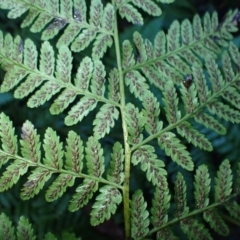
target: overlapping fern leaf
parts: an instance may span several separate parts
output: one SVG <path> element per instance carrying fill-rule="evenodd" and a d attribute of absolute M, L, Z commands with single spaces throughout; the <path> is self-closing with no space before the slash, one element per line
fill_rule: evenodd
<path fill-rule="evenodd" d="M 67 188 L 73 186 L 77 178 L 83 179 L 82 183 L 76 187 L 76 192 L 72 197 L 69 206 L 69 211 L 76 211 L 83 206 L 87 204 L 95 192 L 99 190 L 100 194 L 96 198 L 96 202 L 93 206 L 93 211 L 91 221 L 93 225 L 97 225 L 105 220 L 110 218 L 111 215 L 115 213 L 117 205 L 119 205 L 122 199 L 119 189 L 121 190 L 121 184 L 123 180 L 123 149 L 121 144 L 116 142 L 113 149 L 112 158 L 107 174 L 106 178 L 103 178 L 105 167 L 103 154 L 103 150 L 97 138 L 91 137 L 87 140 L 85 151 L 82 140 L 75 132 L 70 131 L 68 135 L 65 151 L 56 133 L 52 128 L 47 129 L 44 137 L 43 144 L 39 141 L 39 136 L 31 123 L 27 120 L 23 125 L 20 143 L 21 147 L 21 157 L 18 153 L 18 142 L 17 137 L 14 133 L 14 129 L 10 120 L 5 114 L 1 113 L 0 118 L 0 134 L 2 146 L 0 152 L 1 166 L 9 163 L 0 179 L 0 191 L 2 192 L 10 188 L 19 181 L 20 177 L 27 173 L 29 178 L 24 184 L 21 193 L 21 198 L 25 200 L 32 198 L 40 192 L 50 179 L 51 183 L 46 192 L 45 196 L 47 201 L 53 201 L 59 198 L 65 193 Z M 83 159 L 86 159 L 86 165 L 87 171 L 84 172 Z M 41 150 L 42 146 L 44 151 L 44 157 L 41 156 Z M 103 187 L 99 186 L 100 183 L 105 183 Z"/>

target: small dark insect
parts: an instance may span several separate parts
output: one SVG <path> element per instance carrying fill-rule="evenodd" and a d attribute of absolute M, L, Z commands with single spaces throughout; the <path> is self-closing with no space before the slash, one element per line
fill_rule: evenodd
<path fill-rule="evenodd" d="M 193 81 L 192 75 L 188 74 L 185 76 L 184 82 L 183 80 L 183 84 L 188 90 L 191 85 Z"/>

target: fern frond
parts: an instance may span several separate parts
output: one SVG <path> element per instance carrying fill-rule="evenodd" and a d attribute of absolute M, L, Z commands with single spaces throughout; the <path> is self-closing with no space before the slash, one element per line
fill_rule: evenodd
<path fill-rule="evenodd" d="M 131 229 L 131 235 L 133 239 L 137 239 L 142 237 L 146 235 L 148 233 L 149 229 L 149 224 L 150 222 L 148 218 L 149 214 L 149 213 L 146 208 L 147 207 L 147 203 L 144 200 L 143 194 L 141 190 L 137 190 L 134 194 L 132 198 L 131 207 L 131 224 L 132 228 Z"/>
<path fill-rule="evenodd" d="M 32 226 L 26 218 L 22 216 L 23 217 L 20 217 L 17 228 L 17 238 L 20 239 L 31 239 L 35 240 L 36 239 L 36 235 L 35 237 L 32 227 Z"/>
<path fill-rule="evenodd" d="M 16 239 L 14 231 L 14 226 L 13 228 L 12 223 L 8 217 L 3 213 L 1 213 L 0 218 L 0 237 L 2 238 L 15 240 Z"/>
<path fill-rule="evenodd" d="M 115 213 L 118 205 L 122 202 L 122 197 L 118 189 L 115 188 L 107 185 L 99 189 L 100 193 L 96 198 L 96 201 L 92 207 L 93 209 L 91 212 L 91 217 L 90 221 L 92 226 L 95 226 L 105 221 L 110 219 L 111 215 Z"/>

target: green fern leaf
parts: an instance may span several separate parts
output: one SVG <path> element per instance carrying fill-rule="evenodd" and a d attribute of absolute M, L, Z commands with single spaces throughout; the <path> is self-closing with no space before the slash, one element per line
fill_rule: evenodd
<path fill-rule="evenodd" d="M 126 18 L 126 20 L 134 24 L 141 25 L 143 25 L 143 19 L 141 15 L 136 8 L 135 9 L 132 5 L 128 4 L 124 4 L 124 5 L 120 7 L 119 12 L 119 13 L 122 18 Z"/>
<path fill-rule="evenodd" d="M 106 52 L 107 48 L 107 47 L 111 47 L 113 43 L 113 41 L 110 35 L 103 34 L 99 34 L 96 38 L 96 40 L 95 40 L 92 52 L 92 55 L 93 59 L 99 59 L 103 57 L 105 52 Z"/>
<path fill-rule="evenodd" d="M 12 155 L 17 155 L 18 150 L 17 137 L 14 133 L 15 129 L 13 128 L 12 123 L 9 118 L 8 116 L 7 116 L 3 113 L 1 113 L 0 116 L 0 134 L 2 145 L 2 149 L 3 151 Z"/>
<path fill-rule="evenodd" d="M 149 218 L 148 220 L 149 213 L 146 208 L 147 208 L 147 204 L 144 199 L 143 194 L 141 190 L 137 190 L 133 195 L 131 203 L 131 235 L 133 239 L 137 239 L 146 236 L 149 231 Z"/>
<path fill-rule="evenodd" d="M 37 64 L 38 58 L 37 60 L 38 54 L 35 44 L 29 39 L 26 39 L 24 43 L 24 65 L 25 65 L 32 69 L 37 69 Z"/>
<path fill-rule="evenodd" d="M 192 128 L 192 126 L 187 122 L 182 122 L 177 128 L 177 132 L 182 136 L 186 138 L 188 142 L 192 143 L 195 146 L 206 151 L 212 151 L 213 149 L 212 145 L 206 137 L 198 131 Z"/>
<path fill-rule="evenodd" d="M 200 65 L 196 64 L 194 64 L 192 69 L 193 71 L 193 75 L 195 80 L 196 88 L 196 89 L 198 93 L 198 97 L 199 97 L 201 103 L 205 103 L 207 100 L 211 95 L 211 94 L 207 86 L 206 78 L 205 77 L 202 69 Z"/>
<path fill-rule="evenodd" d="M 187 63 L 184 62 L 179 56 L 175 55 L 176 56 L 172 56 L 168 57 L 167 62 L 177 70 L 181 73 L 184 74 L 190 74 L 192 72 L 190 68 Z"/>
<path fill-rule="evenodd" d="M 84 115 L 85 116 L 96 107 L 97 103 L 95 99 L 85 96 L 86 97 L 82 97 L 78 103 L 74 106 L 72 108 L 69 112 L 67 117 L 65 119 L 65 124 L 68 126 L 75 124 L 83 119 Z"/>
<path fill-rule="evenodd" d="M 29 166 L 28 163 L 16 160 L 10 164 L 7 168 L 0 179 L 0 192 L 6 191 L 6 190 L 10 188 L 19 181 L 20 177 L 26 173 L 28 169 Z"/>
<path fill-rule="evenodd" d="M 91 24 L 97 27 L 98 26 L 100 26 L 101 21 L 102 23 L 103 9 L 103 5 L 101 1 L 102 0 L 93 0 L 91 1 L 90 12 L 90 21 L 89 19 L 90 24 Z"/>
<path fill-rule="evenodd" d="M 161 10 L 153 1 L 149 0 L 142 1 L 140 0 L 133 0 L 132 3 L 143 10 L 144 11 L 146 11 L 149 15 L 156 16 L 160 16 L 162 12 Z"/>
<path fill-rule="evenodd" d="M 224 91 L 223 95 L 222 95 L 224 99 L 226 99 L 228 101 L 234 106 L 239 109 L 240 109 L 240 95 L 238 91 L 234 88 L 233 87 L 229 87 L 226 91 Z"/>
<path fill-rule="evenodd" d="M 77 93 L 76 92 L 69 89 L 64 89 L 59 96 L 55 99 L 53 104 L 51 105 L 50 110 L 51 114 L 56 115 L 54 114 L 58 114 L 64 111 L 69 105 L 71 103 L 74 101 L 77 95 Z"/>
<path fill-rule="evenodd" d="M 34 74 L 29 74 L 31 75 L 28 75 L 24 82 L 19 86 L 17 88 L 14 93 L 14 97 L 20 99 L 21 99 L 27 96 L 32 92 L 42 83 L 44 79 L 39 76 Z"/>
<path fill-rule="evenodd" d="M 96 34 L 97 34 L 96 30 L 84 29 L 78 36 L 71 45 L 71 50 L 75 52 L 79 52 L 84 49 L 96 38 Z"/>
<path fill-rule="evenodd" d="M 17 18 L 27 11 L 28 9 L 27 5 L 24 4 L 19 2 L 18 4 L 17 2 L 17 6 L 15 2 L 14 6 L 15 4 L 14 8 L 11 9 L 8 14 L 8 18 L 13 19 Z"/>
<path fill-rule="evenodd" d="M 4 78 L 3 84 L 1 86 L 1 92 L 7 92 L 17 85 L 27 74 L 27 72 L 21 69 L 20 69 L 16 66 L 15 66 L 11 68 L 11 70 L 9 69 L 5 75 Z"/>
<path fill-rule="evenodd" d="M 83 153 L 84 151 L 83 143 L 79 136 L 75 132 L 71 131 L 68 134 L 66 150 L 65 154 L 66 158 L 66 169 L 72 171 L 76 173 L 80 173 L 82 170 L 83 166 L 83 162 L 82 162 L 84 155 Z"/>
<path fill-rule="evenodd" d="M 107 179 L 112 182 L 114 182 L 118 184 L 120 184 L 123 182 L 124 178 L 123 166 L 124 158 L 124 150 L 122 146 L 119 142 L 116 142 L 113 147 L 113 151 L 111 155 L 110 167 L 107 175 Z"/>
<path fill-rule="evenodd" d="M 38 136 L 35 128 L 34 130 L 34 127 L 31 122 L 27 121 L 23 124 L 22 129 L 22 135 L 21 133 L 22 140 L 20 140 L 21 147 L 22 145 L 21 152 L 23 157 L 30 160 L 35 163 L 40 163 L 41 155 L 40 147 L 41 145 L 39 141 L 40 141 L 40 139 L 39 134 Z"/>
<path fill-rule="evenodd" d="M 165 132 L 167 133 L 163 133 L 158 139 L 158 142 L 159 146 L 165 150 L 167 156 L 171 156 L 172 160 L 184 168 L 190 171 L 192 171 L 194 167 L 193 161 L 192 160 L 189 154 L 190 153 L 185 150 L 187 148 L 186 147 L 180 143 L 180 141 L 176 138 L 174 133 L 169 132 Z"/>
<path fill-rule="evenodd" d="M 229 51 L 232 58 L 232 59 L 237 66 L 239 65 L 240 59 L 240 54 L 238 49 L 235 44 L 231 43 L 229 45 Z"/>
<path fill-rule="evenodd" d="M 15 240 L 16 238 L 15 239 L 14 226 L 13 228 L 12 223 L 8 217 L 3 213 L 1 213 L 0 218 L 0 238 L 3 239 Z"/>
<path fill-rule="evenodd" d="M 181 221 L 180 220 L 180 225 L 182 230 L 186 235 L 188 239 L 197 240 L 204 239 L 208 240 L 212 240 L 212 238 L 208 230 L 204 225 L 199 223 L 197 220 L 198 219 L 189 218 L 191 219 L 185 219 Z"/>
<path fill-rule="evenodd" d="M 43 74 L 44 73 L 49 76 L 52 76 L 54 72 L 54 51 L 52 47 L 49 42 L 45 41 L 42 45 L 41 49 L 40 62 L 40 70 Z"/>
<path fill-rule="evenodd" d="M 143 135 L 142 133 L 144 124 L 144 120 L 145 120 L 143 115 L 142 112 L 139 112 L 139 109 L 134 106 L 133 104 L 129 103 L 126 106 L 126 120 L 129 136 L 130 134 L 128 141 L 131 144 L 137 144 L 143 140 Z"/>
<path fill-rule="evenodd" d="M 104 104 L 100 109 L 96 116 L 95 120 L 93 121 L 93 125 L 95 125 L 93 129 L 94 135 L 97 139 L 103 138 L 106 134 L 110 132 L 110 128 L 112 128 L 115 124 L 114 118 L 116 120 L 117 120 L 119 115 L 119 111 L 113 106 L 109 104 Z"/>
<path fill-rule="evenodd" d="M 182 97 L 184 104 L 186 113 L 193 113 L 196 108 L 197 108 L 199 104 L 198 103 L 197 92 L 195 88 L 195 85 L 192 84 L 191 86 L 186 85 L 188 83 L 186 82 L 185 81 L 185 86 L 180 89 L 181 94 L 182 92 Z M 184 81 L 183 84 L 184 86 Z M 188 80 L 184 80 L 186 81 Z"/>
<path fill-rule="evenodd" d="M 60 80 L 65 83 L 70 83 L 71 81 L 72 62 L 72 56 L 71 52 L 68 47 L 64 46 L 63 46 L 59 48 L 59 52 L 57 61 L 56 70 L 56 78 Z"/>
<path fill-rule="evenodd" d="M 138 62 L 146 62 L 147 60 L 147 54 L 146 49 L 144 43 L 144 41 L 140 33 L 138 32 L 134 32 L 133 36 L 133 40 L 136 47 L 139 55 L 138 58 Z"/>
<path fill-rule="evenodd" d="M 176 0 L 157 0 L 157 2 L 159 2 L 167 4 L 174 2 Z"/>
<path fill-rule="evenodd" d="M 209 77 L 210 75 L 210 79 L 213 89 L 213 91 L 216 92 L 220 91 L 224 84 L 222 76 L 218 67 L 214 60 L 213 60 L 211 56 L 209 56 L 205 58 L 205 64 L 208 71 Z"/>
<path fill-rule="evenodd" d="M 91 89 L 92 93 L 97 95 L 100 96 L 104 96 L 105 88 L 104 81 L 105 83 L 105 78 L 106 74 L 105 67 L 101 61 L 99 60 L 95 60 L 94 63 L 94 69 L 91 84 Z"/>
<path fill-rule="evenodd" d="M 217 132 L 217 133 L 221 135 L 225 135 L 226 133 L 226 128 L 213 117 L 209 115 L 208 114 L 203 112 L 200 112 L 196 114 L 194 118 L 196 122 L 197 122 L 206 126 L 211 129 L 212 129 Z"/>
<path fill-rule="evenodd" d="M 38 16 L 38 12 L 34 9 L 33 8 L 29 8 L 28 14 L 21 24 L 21 28 L 27 27 L 31 25 L 37 17 Z"/>
<path fill-rule="evenodd" d="M 197 170 L 195 175 L 194 190 L 195 188 L 194 195 L 196 202 L 196 207 L 199 209 L 208 206 L 209 202 L 209 196 L 211 179 L 210 179 L 207 166 L 206 165 L 202 165 L 197 168 Z"/>
<path fill-rule="evenodd" d="M 43 12 L 41 13 L 40 13 L 30 29 L 33 33 L 36 33 L 42 31 L 47 24 L 52 20 L 54 19 L 54 17 L 49 15 L 49 14 Z"/>
<path fill-rule="evenodd" d="M 50 100 L 52 97 L 54 95 L 60 91 L 61 90 L 61 86 L 57 83 L 49 81 L 48 81 L 39 89 L 41 90 L 36 91 L 36 93 L 29 99 L 27 103 L 28 107 L 33 108 L 38 107 L 42 105 L 46 102 Z"/>
<path fill-rule="evenodd" d="M 240 112 L 235 110 L 235 109 L 230 108 L 228 105 L 224 104 L 221 102 L 213 102 L 215 103 L 211 103 L 208 105 L 208 109 L 211 113 L 215 114 L 221 118 L 222 118 L 227 121 L 238 123 L 240 123 Z"/>
<path fill-rule="evenodd" d="M 26 218 L 22 216 L 22 218 L 21 216 L 18 223 L 17 232 L 17 236 L 18 240 L 24 240 L 29 239 L 34 240 L 36 239 L 36 235 L 35 237 L 32 227 L 32 226 Z"/>
<path fill-rule="evenodd" d="M 34 197 L 36 195 L 37 195 L 44 186 L 44 185 L 50 178 L 52 174 L 48 169 L 45 169 L 41 167 L 36 167 L 28 177 L 28 181 L 24 184 L 22 189 L 21 190 L 21 197 L 23 200 L 27 200 Z"/>
<path fill-rule="evenodd" d="M 168 52 L 171 52 L 180 47 L 179 36 L 180 38 L 180 26 L 179 22 L 175 20 L 171 25 L 168 31 L 167 40 L 167 48 Z"/>
<path fill-rule="evenodd" d="M 126 69 L 135 65 L 135 61 L 133 51 L 133 47 L 129 40 L 124 40 L 122 46 L 122 55 L 123 59 L 122 62 L 123 62 L 122 64 L 124 69 Z"/>
<path fill-rule="evenodd" d="M 223 70 L 226 82 L 231 82 L 235 75 L 232 67 L 231 59 L 227 51 L 225 51 L 222 56 L 222 62 L 223 68 L 222 68 Z"/>
<path fill-rule="evenodd" d="M 80 208 L 87 204 L 92 197 L 93 197 L 93 193 L 97 191 L 98 190 L 98 186 L 97 182 L 90 180 L 86 180 L 85 178 L 84 183 L 77 187 L 76 192 L 73 196 L 71 201 L 70 202 L 69 207 L 69 211 L 74 212 L 72 211 L 76 211 Z"/>
<path fill-rule="evenodd" d="M 137 71 L 134 70 L 129 72 L 125 75 L 125 82 L 128 87 L 129 85 L 129 88 L 130 92 L 134 94 L 136 98 L 138 98 L 142 99 L 144 96 L 145 95 L 146 95 L 150 92 L 148 91 L 149 87 L 147 83 L 146 85 L 146 79 Z"/>
<path fill-rule="evenodd" d="M 159 31 L 155 37 L 154 42 L 154 55 L 156 58 L 165 55 L 166 51 L 166 37 L 164 32 L 163 31 Z"/>
<path fill-rule="evenodd" d="M 178 172 L 176 177 L 174 191 L 175 189 L 175 194 L 176 210 L 175 215 L 178 217 L 188 214 L 189 210 L 189 207 L 187 207 L 186 192 L 186 183 L 184 179 L 182 174 L 179 172 Z"/>
<path fill-rule="evenodd" d="M 220 235 L 225 236 L 229 235 L 229 229 L 225 222 L 223 220 L 217 212 L 218 211 L 212 210 L 208 210 L 204 212 L 203 216 L 205 220 L 206 221 L 207 221 L 212 229 Z"/>
<path fill-rule="evenodd" d="M 108 90 L 108 97 L 111 101 L 112 100 L 117 103 L 117 101 L 118 103 L 120 99 L 119 86 L 119 73 L 117 69 L 115 67 L 114 70 L 113 68 L 109 74 L 108 83 L 109 81 Z"/>
<path fill-rule="evenodd" d="M 193 36 L 192 25 L 188 19 L 186 19 L 182 22 L 181 27 L 182 44 L 185 45 L 190 45 L 193 41 Z"/>
<path fill-rule="evenodd" d="M 108 185 L 105 186 L 99 189 L 100 193 L 96 198 L 96 202 L 93 204 L 92 208 L 93 208 L 90 214 L 91 216 L 90 221 L 92 226 L 94 226 L 98 225 L 106 220 L 110 220 L 111 215 L 115 213 L 118 205 L 122 202 L 122 198 L 121 194 L 118 189 Z"/>
<path fill-rule="evenodd" d="M 12 38 L 11 34 L 6 34 L 5 38 L 3 40 L 3 50 L 2 48 L 3 55 L 7 57 L 12 59 L 14 57 L 13 54 L 13 36 Z"/>
<path fill-rule="evenodd" d="M 159 72 L 161 74 L 162 78 L 166 78 L 164 80 L 164 84 L 169 81 L 179 84 L 182 83 L 183 78 L 181 73 L 180 73 L 177 71 L 171 66 L 165 62 L 159 62 L 155 63 L 155 66 Z"/>
<path fill-rule="evenodd" d="M 103 173 L 105 168 L 104 164 L 103 149 L 102 149 L 100 144 L 96 138 L 92 137 L 91 136 L 88 140 L 87 145 L 85 149 L 86 153 L 87 166 L 88 170 L 88 174 L 93 176 L 98 177 L 102 176 Z"/>
<path fill-rule="evenodd" d="M 217 176 L 215 180 L 215 201 L 218 202 L 223 201 L 231 194 L 232 188 L 232 177 L 233 179 L 231 167 L 229 161 L 230 160 L 224 160 L 221 164 L 217 173 Z"/>
<path fill-rule="evenodd" d="M 151 223 L 152 223 L 154 227 L 159 227 L 168 222 L 168 211 L 170 207 L 170 202 L 171 196 L 169 193 L 168 185 L 166 181 L 165 184 L 161 185 L 160 187 L 158 186 L 155 188 L 154 195 L 152 202 L 151 215 Z M 162 231 L 163 230 L 159 231 L 162 232 Z"/>
<path fill-rule="evenodd" d="M 60 37 L 58 41 L 56 46 L 59 48 L 61 46 L 69 46 L 73 41 L 76 37 L 83 27 L 83 25 L 75 24 L 71 24 L 66 27 L 64 32 Z M 77 12 L 75 16 L 77 18 L 81 19 L 78 12 Z M 81 21 L 76 19 L 75 19 L 76 22 Z M 84 2 L 85 4 L 85 1 L 81 1 Z"/>
<path fill-rule="evenodd" d="M 59 17 L 56 17 L 45 29 L 42 34 L 41 39 L 45 41 L 51 39 L 58 34 L 61 29 L 64 28 L 67 23 L 68 22 L 64 19 Z M 71 3 L 70 1 L 69 3 Z M 62 4 L 62 1 L 61 2 Z"/>
<path fill-rule="evenodd" d="M 89 85 L 91 77 L 92 77 L 93 67 L 93 63 L 90 57 L 85 57 L 81 62 L 79 67 L 77 73 L 75 80 L 74 79 L 75 86 L 83 90 L 83 91 L 88 90 Z"/>
<path fill-rule="evenodd" d="M 165 83 L 164 81 L 161 77 L 159 73 L 154 67 L 150 66 L 145 66 L 147 67 L 143 67 L 142 70 L 143 74 L 145 75 L 149 82 L 153 84 L 158 88 L 162 90 L 164 89 Z"/>
<path fill-rule="evenodd" d="M 239 221 L 240 221 L 240 205 L 235 201 L 230 201 L 226 203 L 225 202 L 224 206 L 232 217 Z"/>
<path fill-rule="evenodd" d="M 57 136 L 56 132 L 50 128 L 47 128 L 45 134 L 43 147 L 45 151 L 45 157 L 43 160 L 45 165 L 52 167 L 52 168 L 57 170 L 61 169 L 63 165 L 63 161 L 62 159 L 63 157 L 62 144 L 59 140 L 59 136 Z"/>
<path fill-rule="evenodd" d="M 132 156 L 131 162 L 135 165 L 137 165 L 140 161 L 142 171 L 146 171 L 146 176 L 149 182 L 150 180 L 154 186 L 158 186 L 161 187 L 167 184 L 165 175 L 167 175 L 166 171 L 163 167 L 165 166 L 164 162 L 158 159 L 154 149 L 152 146 L 148 145 L 144 145 L 134 152 Z"/>
<path fill-rule="evenodd" d="M 67 187 L 69 187 L 73 186 L 75 179 L 75 177 L 69 174 L 60 174 L 52 184 L 51 184 L 46 193 L 46 200 L 49 202 L 53 201 L 57 199 L 63 195 L 66 191 Z"/>
<path fill-rule="evenodd" d="M 104 29 L 109 32 L 112 32 L 114 27 L 114 8 L 112 4 L 107 3 L 106 7 L 104 9 L 102 23 L 103 30 Z"/>
<path fill-rule="evenodd" d="M 72 15 L 73 1 L 60 1 L 60 11 L 62 16 L 66 19 L 71 19 Z"/>
<path fill-rule="evenodd" d="M 164 109 L 165 109 L 167 119 L 169 123 L 174 123 L 178 121 L 181 117 L 181 114 L 179 110 L 178 112 L 178 99 L 177 95 L 176 90 L 172 81 L 168 81 L 165 85 L 165 89 L 163 93 L 164 98 L 163 100 L 165 105 Z"/>

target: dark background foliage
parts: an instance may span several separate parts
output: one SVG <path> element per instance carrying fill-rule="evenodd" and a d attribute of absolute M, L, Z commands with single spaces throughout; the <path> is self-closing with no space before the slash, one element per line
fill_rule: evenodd
<path fill-rule="evenodd" d="M 120 206 L 116 215 L 104 224 L 94 228 L 89 225 L 89 213 L 91 209 L 90 205 L 75 213 L 71 213 L 67 211 L 67 205 L 74 190 L 70 189 L 63 197 L 52 203 L 47 203 L 44 199 L 44 191 L 41 191 L 39 195 L 28 201 L 22 201 L 19 197 L 22 186 L 27 179 L 23 177 L 19 183 L 10 190 L 0 194 L 0 211 L 7 213 L 15 223 L 19 220 L 19 216 L 25 215 L 33 224 L 40 240 L 48 230 L 60 236 L 63 230 L 71 231 L 85 239 L 123 239 L 123 217 L 121 211 L 123 206 Z M 168 5 L 162 5 L 163 13 L 161 17 L 153 19 L 145 14 L 145 26 L 133 26 L 119 18 L 119 22 L 120 36 L 121 40 L 132 38 L 132 33 L 137 30 L 141 32 L 143 36 L 152 40 L 157 32 L 161 29 L 167 30 L 170 24 L 176 19 L 180 21 L 186 18 L 192 20 L 194 14 L 198 13 L 202 15 L 206 12 L 213 12 L 215 9 L 219 14 L 219 19 L 222 19 L 228 10 L 239 7 L 240 1 L 199 0 L 184 0 Z M 20 133 L 22 124 L 28 119 L 34 124 L 42 138 L 47 127 L 49 126 L 56 130 L 63 141 L 66 137 L 67 133 L 71 128 L 65 126 L 63 120 L 66 113 L 56 116 L 51 116 L 49 112 L 50 102 L 36 109 L 30 109 L 26 107 L 27 99 L 17 100 L 13 98 L 13 92 L 0 95 L 0 110 L 6 113 L 12 119 L 18 135 Z M 240 126 L 235 124 L 224 123 L 228 130 L 226 136 L 220 136 L 214 132 L 194 123 L 198 129 L 205 134 L 213 144 L 214 148 L 213 152 L 209 153 L 194 148 L 186 142 L 186 144 L 197 166 L 203 163 L 207 163 L 210 167 L 210 172 L 214 173 L 222 161 L 228 157 L 233 167 L 240 158 Z M 32 34 L 28 28 L 21 30 L 20 25 L 23 17 L 13 20 L 7 18 L 7 11 L 0 10 L 0 29 L 4 32 L 10 32 L 13 36 L 20 35 L 23 39 L 30 38 L 35 41 L 36 45 L 39 47 L 41 43 L 40 38 L 41 34 Z M 153 189 L 139 168 L 132 168 L 131 187 L 133 191 L 139 188 L 143 190 L 148 203 L 151 204 Z M 106 155 L 106 162 L 108 161 L 112 145 L 116 140 L 121 141 L 121 124 L 116 124 L 113 130 L 101 143 Z M 81 135 L 82 140 L 86 140 L 92 133 L 92 127 L 91 123 L 95 116 L 94 112 L 87 116 L 80 124 L 75 125 L 72 129 Z M 177 170 L 181 170 L 166 157 L 163 152 L 158 148 L 157 153 L 161 159 L 165 161 L 167 166 L 170 191 L 173 192 L 173 184 Z M 240 233 L 239 229 L 240 225 L 228 217 L 223 215 L 230 227 L 230 236 L 223 239 L 239 239 Z M 188 192 L 188 200 L 191 207 L 194 207 L 193 196 L 193 178 L 192 173 L 182 172 L 189 185 Z M 115 60 L 114 49 L 111 49 L 103 60 L 109 69 L 116 65 Z M 82 53 L 74 54 L 74 71 L 76 71 L 78 65 L 84 55 L 89 53 L 89 49 Z M 240 47 L 240 33 L 238 32 L 235 36 L 234 42 Z M 161 95 L 158 90 L 152 89 L 160 99 Z M 57 42 L 57 37 L 50 41 L 53 45 Z M 0 71 L 0 83 L 5 73 Z M 176 227 L 176 231 L 182 240 L 180 231 Z M 221 239 L 221 238 L 213 233 L 214 239 Z M 127 96 L 129 101 L 134 101 L 131 96 Z M 0 170 L 1 175 L 3 170 Z"/>

